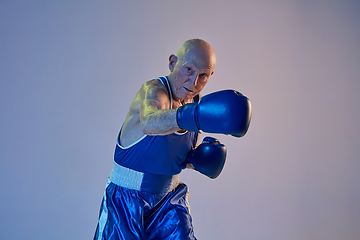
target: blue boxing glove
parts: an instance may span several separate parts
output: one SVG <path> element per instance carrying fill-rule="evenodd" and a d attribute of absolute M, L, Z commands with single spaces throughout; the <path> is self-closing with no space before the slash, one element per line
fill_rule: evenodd
<path fill-rule="evenodd" d="M 177 123 L 180 128 L 185 130 L 197 132 L 201 130 L 204 132 L 213 133 L 229 134 L 236 137 L 241 137 L 245 135 L 249 126 L 251 118 L 251 104 L 248 98 L 235 90 L 223 90 L 221 91 L 215 92 L 202 97 L 198 103 L 188 103 L 178 108 L 177 113 Z"/>
<path fill-rule="evenodd" d="M 221 144 L 217 139 L 210 137 L 205 137 L 200 145 L 196 149 L 189 151 L 187 158 L 188 164 L 201 173 L 213 179 L 219 176 L 224 166 L 226 158 L 226 153 L 227 151 L 225 145 Z"/>

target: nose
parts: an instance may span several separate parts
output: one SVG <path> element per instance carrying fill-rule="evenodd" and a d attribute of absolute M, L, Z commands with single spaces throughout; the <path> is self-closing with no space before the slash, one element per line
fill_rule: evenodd
<path fill-rule="evenodd" d="M 199 78 L 198 74 L 195 73 L 190 76 L 190 81 L 193 86 L 196 86 L 198 81 L 198 76 Z"/>

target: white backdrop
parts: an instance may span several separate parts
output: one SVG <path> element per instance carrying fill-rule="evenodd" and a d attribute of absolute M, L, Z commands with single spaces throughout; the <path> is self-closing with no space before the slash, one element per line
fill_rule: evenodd
<path fill-rule="evenodd" d="M 116 135 L 126 115 L 130 103 L 143 82 L 152 78 L 168 74 L 168 56 L 176 51 L 182 42 L 191 38 L 202 38 L 209 42 L 217 52 L 217 64 L 214 75 L 204 90 L 204 94 L 223 89 L 236 89 L 249 97 L 253 107 L 252 123 L 246 136 L 239 139 L 230 136 L 214 135 L 228 146 L 228 159 L 219 179 L 211 180 L 191 170 L 184 171 L 180 179 L 190 186 L 191 211 L 197 239 L 296 240 L 360 240 L 360 125 L 359 98 L 360 82 L 360 1 L 279 1 L 206 1 L 174 0 L 42 1 L 1 0 L 0 6 L 0 224 L 1 239 L 77 239 L 92 239 L 96 226 L 100 204 L 106 180 L 111 170 Z"/>

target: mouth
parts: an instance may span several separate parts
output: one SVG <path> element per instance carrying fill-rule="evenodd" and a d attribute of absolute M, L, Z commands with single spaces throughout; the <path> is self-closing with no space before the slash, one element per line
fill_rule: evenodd
<path fill-rule="evenodd" d="M 185 87 L 183 87 L 186 91 L 190 93 L 194 93 L 195 92 Z"/>

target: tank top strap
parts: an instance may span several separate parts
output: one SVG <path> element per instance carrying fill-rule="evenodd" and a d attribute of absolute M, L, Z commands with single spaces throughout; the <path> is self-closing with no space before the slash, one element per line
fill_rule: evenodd
<path fill-rule="evenodd" d="M 172 97 L 170 85 L 169 86 L 168 79 L 164 76 L 160 77 L 159 78 L 159 79 L 162 83 L 167 89 L 168 91 L 168 95 L 170 102 L 170 109 L 172 105 Z"/>

